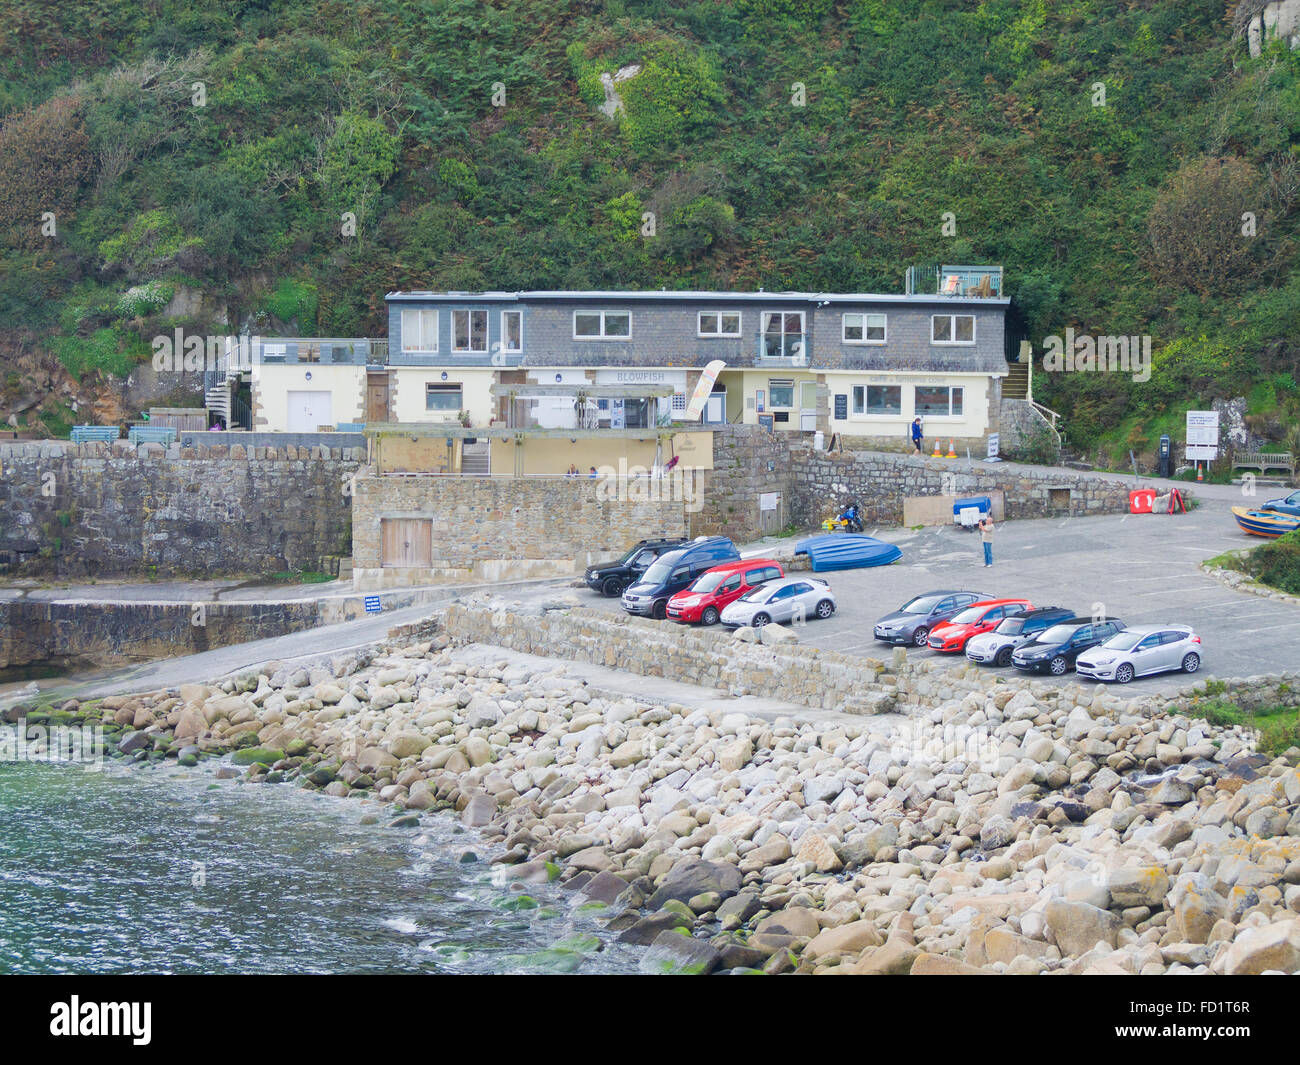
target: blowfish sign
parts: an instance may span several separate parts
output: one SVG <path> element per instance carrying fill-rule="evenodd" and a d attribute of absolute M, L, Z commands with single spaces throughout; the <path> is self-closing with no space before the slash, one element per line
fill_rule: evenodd
<path fill-rule="evenodd" d="M 705 366 L 685 412 L 684 420 L 695 420 L 701 417 L 718 375 L 725 366 L 725 360 L 712 360 Z"/>

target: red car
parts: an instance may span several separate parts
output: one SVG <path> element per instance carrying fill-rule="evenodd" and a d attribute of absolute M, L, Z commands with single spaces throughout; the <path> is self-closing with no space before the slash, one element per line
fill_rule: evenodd
<path fill-rule="evenodd" d="M 674 594 L 667 603 L 666 618 L 683 623 L 700 623 L 710 626 L 718 622 L 723 608 L 754 588 L 766 582 L 784 577 L 783 567 L 777 562 L 769 559 L 749 559 L 722 564 L 710 569 L 703 574 L 688 588 Z"/>
<path fill-rule="evenodd" d="M 930 649 L 946 653 L 960 653 L 964 651 L 966 643 L 971 637 L 994 629 L 1002 619 L 1033 608 L 1031 601 L 1021 599 L 999 599 L 977 602 L 946 621 L 938 623 L 932 628 L 927 644 Z"/>

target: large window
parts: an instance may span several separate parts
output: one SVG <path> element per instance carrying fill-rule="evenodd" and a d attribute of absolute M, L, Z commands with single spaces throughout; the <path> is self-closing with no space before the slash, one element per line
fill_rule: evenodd
<path fill-rule="evenodd" d="M 431 309 L 403 309 L 401 316 L 402 344 L 403 351 L 436 353 L 438 349 L 438 311 Z"/>
<path fill-rule="evenodd" d="M 975 344 L 975 320 L 973 315 L 933 315 L 932 320 L 932 344 Z"/>
<path fill-rule="evenodd" d="M 927 387 L 917 386 L 915 390 L 915 413 L 920 416 L 952 416 L 957 417 L 963 415 L 963 388 L 944 386 Z"/>
<path fill-rule="evenodd" d="M 452 348 L 454 352 L 487 352 L 488 310 L 454 310 L 452 314 Z"/>
<path fill-rule="evenodd" d="M 631 314 L 626 311 L 580 311 L 574 313 L 574 321 L 573 334 L 575 339 L 629 339 L 631 334 Z"/>
<path fill-rule="evenodd" d="M 769 408 L 794 408 L 794 382 L 790 380 L 769 380 Z"/>
<path fill-rule="evenodd" d="M 853 386 L 853 413 L 859 415 L 901 415 L 902 409 L 901 386 Z"/>
<path fill-rule="evenodd" d="M 884 343 L 886 339 L 886 314 L 844 313 L 842 331 L 844 343 Z"/>
<path fill-rule="evenodd" d="M 698 316 L 698 335 L 702 337 L 741 337 L 741 314 L 737 312 L 700 312 Z"/>
<path fill-rule="evenodd" d="M 770 357 L 798 358 L 804 356 L 804 316 L 802 312 L 762 312 L 762 329 L 763 355 Z"/>
<path fill-rule="evenodd" d="M 502 349 L 507 352 L 521 352 L 523 348 L 522 341 L 522 311 L 503 311 L 501 317 Z"/>
<path fill-rule="evenodd" d="M 453 385 L 428 383 L 426 387 L 426 410 L 430 411 L 441 412 L 457 413 L 463 409 L 462 394 L 462 385 Z"/>

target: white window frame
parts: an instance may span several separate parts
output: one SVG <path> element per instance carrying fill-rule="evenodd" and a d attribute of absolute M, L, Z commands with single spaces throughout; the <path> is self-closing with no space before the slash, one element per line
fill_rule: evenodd
<path fill-rule="evenodd" d="M 964 314 L 952 313 L 950 314 L 936 314 L 931 316 L 931 344 L 938 346 L 972 346 L 976 344 L 977 334 L 976 316 L 972 314 Z M 957 318 L 969 318 L 971 322 L 971 340 L 935 340 L 935 323 L 940 319 L 948 319 L 950 326 L 950 336 L 956 338 L 956 322 Z"/>
<path fill-rule="evenodd" d="M 632 340 L 632 314 L 630 310 L 583 309 L 573 311 L 572 330 L 572 338 L 576 341 L 613 341 L 626 342 Z M 581 335 L 577 333 L 576 324 L 576 318 L 580 315 L 596 315 L 600 316 L 601 330 L 600 335 Z M 622 315 L 627 317 L 628 329 L 627 334 L 609 335 L 606 328 L 606 318 L 610 315 Z"/>
<path fill-rule="evenodd" d="M 781 330 L 779 334 L 782 338 L 782 350 L 786 347 L 785 337 L 798 336 L 804 338 L 805 347 L 803 358 L 806 363 L 808 358 L 807 343 L 807 323 L 805 311 L 775 310 L 766 310 L 761 312 L 759 336 L 765 352 L 766 350 L 766 338 L 769 334 L 768 330 L 764 329 L 764 324 L 768 315 L 778 315 L 781 320 Z M 798 333 L 785 332 L 785 315 L 797 315 L 799 319 L 799 329 Z M 779 356 L 787 358 L 792 358 L 792 356 Z"/>
<path fill-rule="evenodd" d="M 774 412 L 778 411 L 787 412 L 798 409 L 795 402 L 798 396 L 797 390 L 800 384 L 792 379 L 767 379 L 767 395 L 766 412 Z M 778 406 L 773 401 L 773 385 L 784 388 L 788 386 L 791 390 L 791 404 Z"/>
<path fill-rule="evenodd" d="M 924 419 L 937 418 L 959 419 L 965 417 L 965 398 L 964 393 L 965 385 L 913 385 L 913 414 Z M 948 395 L 947 413 L 928 412 L 920 410 L 917 405 L 916 394 L 918 389 L 941 389 L 947 389 Z M 961 391 L 963 395 L 962 413 L 953 414 L 953 391 Z"/>
<path fill-rule="evenodd" d="M 450 343 L 452 352 L 458 354 L 486 354 L 489 348 L 489 332 L 490 314 L 486 308 L 458 308 L 452 310 L 451 335 Z M 456 343 L 456 317 L 462 314 L 471 316 L 467 322 L 467 339 L 470 346 L 466 347 L 458 347 Z M 483 315 L 483 346 L 479 348 L 473 346 L 473 315 Z"/>
<path fill-rule="evenodd" d="M 846 344 L 879 345 L 887 343 L 887 314 L 876 312 L 843 312 L 842 317 L 842 342 Z M 861 326 L 864 336 L 860 339 L 852 339 L 847 337 L 848 317 L 856 317 L 862 319 Z M 866 336 L 869 326 L 867 319 L 878 318 L 885 334 L 879 339 L 871 339 Z"/>
<path fill-rule="evenodd" d="M 519 353 L 523 351 L 523 333 L 522 310 L 516 309 L 512 310 L 502 310 L 500 320 L 500 335 L 501 351 L 509 353 Z M 509 332 L 506 322 L 509 315 L 517 316 L 519 324 L 519 343 L 517 347 L 511 347 L 508 342 Z"/>
<path fill-rule="evenodd" d="M 464 409 L 464 387 L 462 382 L 452 383 L 426 381 L 425 386 L 426 403 L 425 408 L 426 413 L 454 416 Z M 434 394 L 450 394 L 454 391 L 460 396 L 454 413 L 447 408 L 431 408 L 428 404 L 429 397 Z"/>
<path fill-rule="evenodd" d="M 737 339 L 743 337 L 743 315 L 741 311 L 720 310 L 716 311 L 697 311 L 697 337 L 715 339 Z M 702 325 L 702 317 L 707 314 L 716 317 L 718 321 L 718 330 L 713 332 L 705 332 Z M 723 316 L 735 316 L 737 324 L 735 332 L 722 332 L 722 320 Z"/>
<path fill-rule="evenodd" d="M 902 384 L 875 383 L 855 385 L 851 386 L 850 399 L 850 417 L 857 419 L 872 419 L 876 418 L 895 420 L 902 416 L 903 411 L 902 402 Z M 868 395 L 870 388 L 891 388 L 898 389 L 899 393 L 898 410 L 893 412 L 874 412 L 869 409 Z M 857 394 L 860 389 L 862 394 L 862 403 L 860 410 L 857 405 Z"/>
<path fill-rule="evenodd" d="M 401 312 L 402 346 L 403 352 L 436 354 L 438 350 L 439 312 L 436 308 L 403 308 Z M 408 328 L 408 316 L 414 316 L 416 329 Z M 431 319 L 431 336 L 427 335 L 426 323 Z M 413 334 L 416 338 L 413 343 L 411 339 Z"/>

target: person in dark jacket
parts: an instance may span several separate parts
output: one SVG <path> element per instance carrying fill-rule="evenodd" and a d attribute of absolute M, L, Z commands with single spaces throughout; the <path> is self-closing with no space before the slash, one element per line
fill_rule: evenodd
<path fill-rule="evenodd" d="M 921 418 L 915 417 L 911 427 L 911 437 L 916 452 L 919 456 L 923 454 L 922 442 L 923 438 L 921 422 Z"/>

